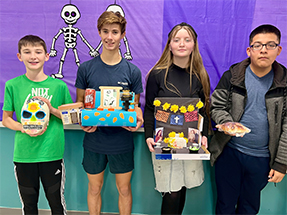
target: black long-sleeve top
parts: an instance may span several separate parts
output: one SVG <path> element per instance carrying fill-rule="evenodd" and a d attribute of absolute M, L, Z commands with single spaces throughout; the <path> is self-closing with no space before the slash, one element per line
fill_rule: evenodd
<path fill-rule="evenodd" d="M 180 97 L 177 94 L 167 89 L 164 84 L 165 74 L 165 70 L 152 70 L 149 75 L 146 86 L 146 95 L 144 114 L 144 122 L 145 138 L 153 137 L 154 131 L 154 124 L 155 120 L 154 113 L 154 107 L 153 102 L 156 97 Z M 167 84 L 169 88 L 174 89 L 174 87 L 169 83 L 172 83 L 180 92 L 182 97 L 200 98 L 203 103 L 205 102 L 205 98 L 202 85 L 194 73 L 192 76 L 192 87 L 190 91 L 190 78 L 189 69 L 181 68 L 173 64 L 172 64 L 169 70 L 167 78 Z M 205 112 L 205 108 L 200 109 L 200 113 L 204 118 L 203 135 L 206 136 L 208 135 L 208 126 L 209 122 Z"/>

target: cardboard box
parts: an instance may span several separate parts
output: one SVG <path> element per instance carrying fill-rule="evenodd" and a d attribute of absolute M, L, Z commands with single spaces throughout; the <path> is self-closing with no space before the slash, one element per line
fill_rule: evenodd
<path fill-rule="evenodd" d="M 199 114 L 199 109 L 203 108 L 203 104 L 199 98 L 159 97 L 154 100 L 155 110 L 155 134 L 154 138 L 156 143 L 155 150 L 156 159 L 188 160 L 210 160 L 210 154 L 204 146 L 201 146 L 201 133 L 203 126 L 204 117 Z M 190 150 L 196 148 L 199 150 Z"/>
<path fill-rule="evenodd" d="M 83 107 L 83 103 L 82 102 L 78 102 L 76 103 L 72 103 L 59 106 L 58 109 L 60 110 L 62 121 L 64 125 L 72 124 L 76 124 L 80 122 L 81 118 L 81 112 Z"/>

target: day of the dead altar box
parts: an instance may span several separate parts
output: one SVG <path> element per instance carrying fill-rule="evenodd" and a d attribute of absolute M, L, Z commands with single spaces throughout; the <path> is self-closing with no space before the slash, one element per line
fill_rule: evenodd
<path fill-rule="evenodd" d="M 123 88 L 119 87 L 108 87 L 104 86 L 100 87 L 101 91 L 96 91 L 95 102 L 95 108 L 91 109 L 83 109 L 81 113 L 81 122 L 83 126 L 130 126 L 135 127 L 137 122 L 136 116 L 136 112 L 134 110 L 134 92 L 127 92 L 119 91 Z"/>
<path fill-rule="evenodd" d="M 154 148 L 155 150 L 155 155 L 156 159 L 167 160 L 210 160 L 210 153 L 201 143 L 201 133 L 203 126 L 204 117 L 199 114 L 199 110 L 204 106 L 203 102 L 198 98 L 183 98 L 163 97 L 159 97 L 154 99 L 155 113 L 155 132 L 154 139 L 156 144 Z"/>

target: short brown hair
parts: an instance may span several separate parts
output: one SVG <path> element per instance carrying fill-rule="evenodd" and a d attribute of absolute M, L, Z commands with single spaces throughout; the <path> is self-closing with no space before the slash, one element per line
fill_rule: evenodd
<path fill-rule="evenodd" d="M 120 12 L 105 11 L 98 19 L 97 25 L 98 31 L 101 31 L 101 28 L 106 24 L 118 24 L 120 25 L 121 33 L 122 34 L 124 33 L 126 29 L 126 25 L 127 21 L 126 20 L 120 13 Z"/>
<path fill-rule="evenodd" d="M 43 47 L 45 52 L 46 53 L 47 53 L 47 49 L 45 41 L 41 38 L 37 36 L 33 35 L 27 35 L 23 37 L 19 40 L 18 45 L 18 52 L 21 53 L 21 49 L 23 46 L 27 46 L 28 44 L 34 46 L 39 45 Z"/>

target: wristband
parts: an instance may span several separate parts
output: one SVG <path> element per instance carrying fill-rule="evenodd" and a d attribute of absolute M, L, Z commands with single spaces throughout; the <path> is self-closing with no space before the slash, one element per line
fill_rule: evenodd
<path fill-rule="evenodd" d="M 139 102 L 140 103 L 135 103 L 134 105 L 135 107 L 139 107 L 140 108 L 141 107 L 141 103 Z"/>

